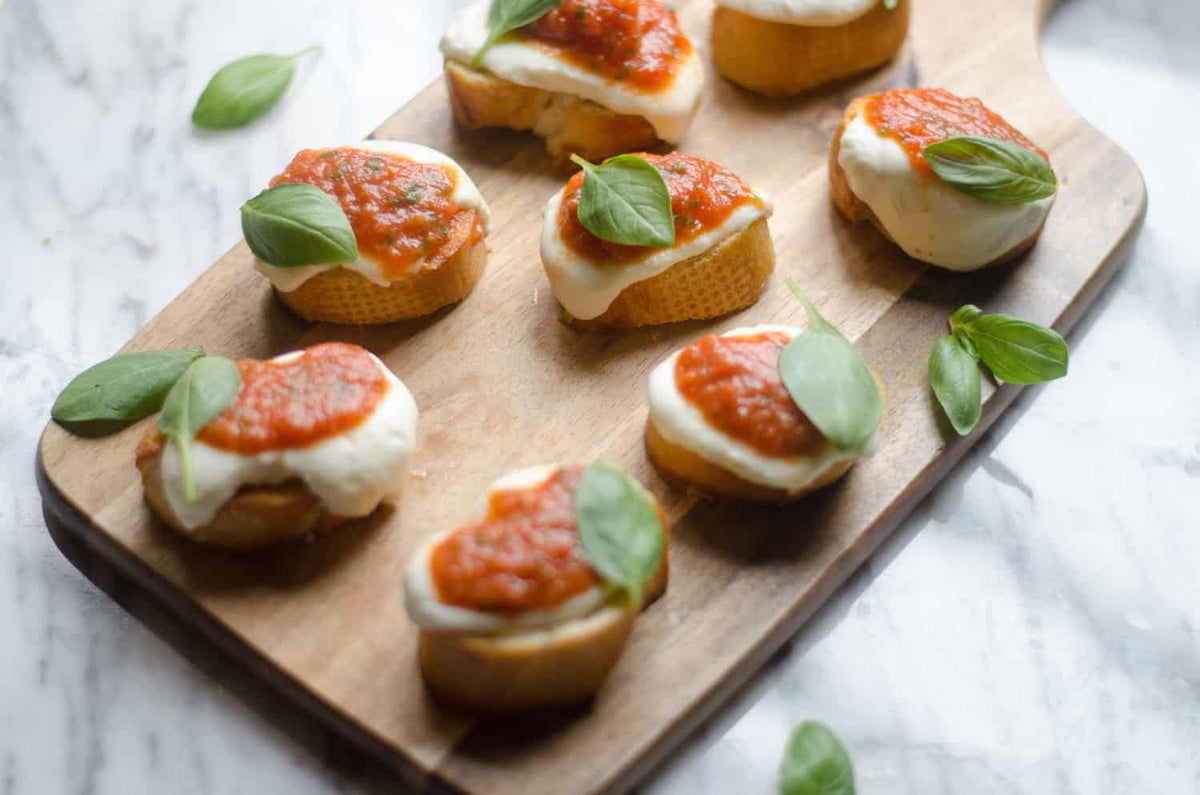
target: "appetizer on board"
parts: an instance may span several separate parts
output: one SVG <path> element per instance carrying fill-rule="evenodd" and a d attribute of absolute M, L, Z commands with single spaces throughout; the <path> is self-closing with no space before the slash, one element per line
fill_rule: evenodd
<path fill-rule="evenodd" d="M 598 691 L 621 654 L 641 608 L 665 592 L 667 581 L 666 519 L 654 498 L 633 480 L 600 462 L 589 466 L 540 466 L 512 472 L 490 485 L 482 510 L 470 524 L 436 535 L 416 552 L 406 568 L 404 587 L 406 611 L 419 629 L 419 664 L 426 686 L 439 701 L 471 711 L 512 712 L 574 705 L 588 700 Z"/>
<path fill-rule="evenodd" d="M 722 166 L 702 158 L 676 153 L 660 155 L 642 154 L 617 157 L 596 168 L 589 164 L 548 201 L 543 214 L 541 258 L 553 292 L 569 318 L 611 327 L 629 327 L 715 317 L 753 304 L 762 293 L 776 261 L 767 221 L 773 210 L 768 198 Z M 654 245 L 629 245 L 616 240 L 640 240 L 636 233 L 645 226 L 654 204 L 628 173 L 635 165 L 665 186 L 657 214 L 666 228 Z M 592 181 L 609 186 L 603 193 L 592 188 Z M 624 212 L 628 206 L 637 206 L 641 215 Z"/>
<path fill-rule="evenodd" d="M 152 427 L 140 442 L 136 455 L 147 502 L 163 520 L 187 537 L 204 544 L 248 550 L 330 529 L 350 518 L 369 516 L 383 500 L 399 496 L 407 476 L 410 454 L 416 440 L 417 408 L 406 386 L 374 355 L 355 345 L 331 341 L 264 361 L 248 359 L 236 363 L 242 384 L 224 410 L 200 428 L 188 446 L 166 436 L 160 425 Z"/>
<path fill-rule="evenodd" d="M 573 152 L 591 160 L 654 146 L 659 140 L 678 144 L 697 109 L 703 81 L 702 64 L 673 12 L 657 0 L 563 0 L 532 21 L 505 33 L 496 7 L 504 0 L 479 0 L 461 11 L 440 40 L 452 109 L 458 123 L 467 128 L 496 126 L 532 131 L 544 140 L 551 155 L 564 167 Z"/>
<path fill-rule="evenodd" d="M 1055 197 L 1056 181 L 1046 153 L 976 98 L 962 98 L 940 89 L 895 89 L 851 101 L 831 145 L 829 168 L 833 202 L 850 222 L 868 220 L 911 257 L 951 270 L 968 271 L 1009 260 L 1030 248 L 1040 234 Z"/>
<path fill-rule="evenodd" d="M 257 245 L 243 208 L 243 229 L 257 257 L 256 268 L 269 280 L 284 303 L 308 320 L 350 324 L 381 324 L 424 315 L 465 298 L 482 274 L 487 258 L 488 207 L 471 179 L 453 159 L 422 145 L 394 141 L 372 140 L 334 148 L 302 150 L 271 183 L 271 189 L 295 183 L 312 185 L 335 199 L 349 224 L 357 249 L 347 261 L 300 264 L 272 255 L 282 247 Z"/>
<path fill-rule="evenodd" d="M 789 96 L 879 66 L 897 54 L 906 37 L 909 20 L 909 0 L 717 0 L 712 29 L 713 58 L 720 75 L 745 88 L 769 96 Z"/>
<path fill-rule="evenodd" d="M 781 369 L 782 353 L 801 331 L 787 326 L 763 325 L 704 336 L 667 358 L 652 371 L 648 380 L 649 413 L 645 439 L 649 459 L 666 478 L 711 497 L 773 503 L 789 502 L 842 477 L 858 459 L 874 450 L 878 418 L 868 422 L 866 438 L 852 439 L 844 448 L 828 439 L 799 406 L 784 381 Z"/>

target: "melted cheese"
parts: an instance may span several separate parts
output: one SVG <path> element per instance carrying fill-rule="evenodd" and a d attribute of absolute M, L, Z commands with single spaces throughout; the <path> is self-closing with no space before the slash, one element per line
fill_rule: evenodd
<path fill-rule="evenodd" d="M 475 634 L 508 634 L 557 625 L 593 614 L 607 602 L 605 591 L 598 585 L 552 608 L 509 614 L 490 613 L 446 604 L 441 601 L 433 580 L 430 559 L 433 549 L 456 530 L 449 530 L 434 536 L 417 551 L 407 566 L 405 577 L 405 605 L 411 620 L 417 625 L 427 629 Z M 474 520 L 483 521 L 490 496 L 497 491 L 535 488 L 543 483 L 558 470 L 553 466 L 539 466 L 516 471 L 497 480 L 490 486 Z"/>
<path fill-rule="evenodd" d="M 811 27 L 830 27 L 848 23 L 865 15 L 875 7 L 880 0 L 716 0 L 718 5 L 764 20 Z"/>
<path fill-rule="evenodd" d="M 664 88 L 653 92 L 641 91 L 606 78 L 558 58 L 540 47 L 512 39 L 496 43 L 485 52 L 478 66 L 510 82 L 529 87 L 568 94 L 592 101 L 619 114 L 643 116 L 653 126 L 659 138 L 674 144 L 681 139 L 698 105 L 703 84 L 703 67 L 694 48 L 681 64 L 672 82 Z M 469 64 L 488 38 L 487 17 L 489 0 L 479 0 L 463 10 L 450 25 L 439 44 L 446 59 Z"/>
<path fill-rule="evenodd" d="M 415 443 L 418 412 L 414 400 L 404 384 L 378 359 L 374 359 L 388 380 L 388 388 L 370 415 L 350 430 L 305 447 L 266 451 L 248 456 L 214 447 L 197 440 L 191 446 L 197 498 L 189 502 L 183 495 L 181 458 L 174 442 L 166 445 L 160 464 L 165 493 L 172 510 L 186 528 L 194 528 L 207 524 L 242 486 L 278 484 L 295 477 L 303 481 L 333 515 L 356 517 L 369 515 L 385 497 L 400 495 L 407 475 L 410 455 Z M 285 361 L 303 354 L 299 351 L 278 356 L 274 361 Z"/>
<path fill-rule="evenodd" d="M 869 455 L 873 451 L 876 438 L 875 432 L 858 448 L 843 451 L 827 441 L 815 455 L 786 458 L 764 456 L 751 447 L 713 427 L 699 410 L 678 391 L 675 374 L 676 361 L 681 353 L 677 351 L 656 367 L 649 376 L 648 387 L 649 415 L 655 426 L 666 441 L 684 448 L 704 459 L 752 483 L 792 493 L 801 492 L 837 464 Z M 780 331 L 792 337 L 799 333 L 795 328 L 773 325 L 760 325 L 754 327 L 733 329 L 721 335 L 727 337 L 749 337 L 769 331 Z"/>
<path fill-rule="evenodd" d="M 540 253 L 553 293 L 569 314 L 578 319 L 587 320 L 603 314 L 623 290 L 633 284 L 653 277 L 682 261 L 701 254 L 745 229 L 759 219 L 772 215 L 771 201 L 759 190 L 753 191 L 763 204 L 760 208 L 753 200 L 736 207 L 726 220 L 682 244 L 654 251 L 641 260 L 621 263 L 596 262 L 582 256 L 566 246 L 559 231 L 557 217 L 566 188 L 564 187 L 549 200 L 543 212 L 543 225 Z"/>
<path fill-rule="evenodd" d="M 838 162 L 853 193 L 871 209 L 891 239 L 911 257 L 955 271 L 972 271 L 1005 254 L 1039 230 L 1053 203 L 1054 196 L 1023 204 L 1000 204 L 977 199 L 950 186 L 933 174 L 916 171 L 907 153 L 896 140 L 880 134 L 860 112 L 846 126 L 841 138 Z"/>
<path fill-rule="evenodd" d="M 474 209 L 487 234 L 490 230 L 490 215 L 488 207 L 474 183 L 462 168 L 451 158 L 433 149 L 413 143 L 383 140 L 367 140 L 344 148 L 399 156 L 417 163 L 448 166 L 455 174 L 455 189 L 452 197 L 460 209 Z M 256 259 L 256 269 L 270 280 L 274 287 L 283 292 L 291 292 L 313 277 L 325 271 L 340 267 L 359 273 L 373 283 L 385 287 L 391 283 L 384 275 L 380 265 L 375 259 L 361 254 L 354 262 L 337 265 L 316 265 L 292 267 L 279 267 Z M 412 273 L 420 270 L 424 263 L 424 257 L 411 265 Z"/>

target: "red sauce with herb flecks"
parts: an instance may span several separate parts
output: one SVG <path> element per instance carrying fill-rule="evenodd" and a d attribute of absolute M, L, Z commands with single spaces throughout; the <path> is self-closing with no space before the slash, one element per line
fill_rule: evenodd
<path fill-rule="evenodd" d="M 941 89 L 920 88 L 916 89 L 895 89 L 867 97 L 864 108 L 866 121 L 878 132 L 897 141 L 906 151 L 914 168 L 929 173 L 930 168 L 922 153 L 925 147 L 955 137 L 970 135 L 996 138 L 1033 151 L 1049 161 L 1048 155 L 1020 132 L 976 98 L 962 98 Z"/>
<path fill-rule="evenodd" d="M 308 348 L 300 356 L 283 361 L 240 360 L 237 364 L 242 378 L 242 389 L 224 412 L 205 426 L 197 436 L 199 441 L 222 450 L 248 455 L 269 451 L 305 447 L 354 428 L 372 413 L 388 389 L 388 381 L 376 359 L 360 346 L 331 341 Z"/>
<path fill-rule="evenodd" d="M 810 453 L 825 442 L 824 437 L 795 403 L 783 382 L 779 367 L 779 360 L 783 350 L 790 341 L 789 335 L 780 331 L 767 331 L 747 336 L 704 336 L 681 351 L 675 365 L 675 386 L 685 399 L 700 411 L 710 426 L 766 456 L 777 458 L 795 457 Z"/>

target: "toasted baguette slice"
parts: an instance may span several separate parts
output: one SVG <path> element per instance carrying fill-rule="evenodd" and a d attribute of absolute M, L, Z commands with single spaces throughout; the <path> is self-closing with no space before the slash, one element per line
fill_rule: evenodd
<path fill-rule="evenodd" d="M 790 96 L 858 73 L 883 64 L 898 52 L 907 34 L 910 11 L 909 0 L 899 0 L 897 7 L 889 11 L 881 1 L 864 16 L 842 25 L 827 27 L 804 26 L 760 19 L 719 5 L 715 10 L 712 28 L 713 58 L 719 73 L 740 86 L 768 96 Z"/>
<path fill-rule="evenodd" d="M 781 504 L 796 500 L 839 479 L 852 467 L 856 460 L 852 459 L 837 463 L 804 489 L 795 493 L 750 482 L 730 471 L 701 457 L 685 447 L 671 443 L 662 436 L 652 419 L 648 419 L 645 434 L 645 444 L 648 457 L 664 478 L 682 487 L 696 491 L 708 497 L 774 504 Z"/>
<path fill-rule="evenodd" d="M 766 218 L 762 218 L 705 252 L 677 263 L 655 276 L 626 287 L 604 313 L 584 322 L 566 315 L 568 321 L 579 325 L 624 328 L 716 317 L 751 305 L 760 297 L 775 266 L 775 254 Z"/>
<path fill-rule="evenodd" d="M 841 213 L 852 223 L 868 221 L 886 238 L 894 244 L 895 241 L 868 205 L 861 201 L 849 186 L 844 170 L 838 162 L 841 139 L 847 125 L 862 110 L 866 103 L 866 98 L 858 98 L 849 103 L 844 113 L 831 145 L 828 164 L 832 200 Z M 994 266 L 1011 260 L 1026 252 L 1035 244 L 1045 225 L 1045 217 L 1041 224 L 1031 235 L 1002 254 L 978 267 L 983 268 Z"/>
<path fill-rule="evenodd" d="M 321 272 L 291 291 L 275 290 L 284 303 L 307 320 L 352 325 L 383 324 L 430 314 L 440 308 L 464 299 L 482 275 L 487 259 L 487 247 L 481 222 L 475 210 L 463 210 L 453 220 L 450 240 L 446 244 L 453 253 L 436 268 L 424 268 L 414 274 L 394 280 L 386 287 L 372 282 L 357 272 L 343 268 L 334 268 Z"/>
<path fill-rule="evenodd" d="M 590 161 L 597 162 L 616 154 L 652 148 L 660 141 L 654 129 L 644 117 L 618 114 L 596 103 L 571 95 L 518 85 L 486 71 L 447 59 L 444 66 L 453 114 L 458 124 L 469 129 L 498 126 L 519 130 L 531 130 L 545 141 L 546 147 L 560 168 L 574 168 L 569 159 L 572 154 L 577 154 Z"/>
<path fill-rule="evenodd" d="M 141 474 L 146 499 L 150 506 L 165 522 L 185 536 L 199 543 L 222 548 L 245 551 L 257 549 L 289 539 L 306 537 L 332 529 L 348 518 L 329 513 L 318 498 L 302 482 L 295 480 L 276 485 L 245 487 L 237 492 L 218 512 L 208 524 L 195 528 L 186 528 L 174 513 L 167 498 L 161 474 L 161 459 L 167 439 L 153 424 L 140 441 L 136 451 L 136 464 Z"/>

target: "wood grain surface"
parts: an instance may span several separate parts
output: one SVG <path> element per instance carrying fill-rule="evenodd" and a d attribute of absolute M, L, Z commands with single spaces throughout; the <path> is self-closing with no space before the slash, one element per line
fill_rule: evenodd
<path fill-rule="evenodd" d="M 1072 112 L 1045 74 L 1036 48 L 1044 0 L 967 3 L 956 0 L 915 0 L 909 45 L 894 65 L 799 100 L 764 100 L 710 75 L 702 108 L 681 149 L 721 162 L 773 197 L 778 270 L 758 305 L 717 321 L 614 333 L 575 330 L 561 323 L 537 256 L 541 206 L 561 184 L 539 141 L 523 133 L 456 131 L 440 80 L 377 129 L 373 137 L 412 140 L 445 150 L 470 172 L 493 210 L 489 269 L 465 302 L 420 321 L 368 329 L 305 324 L 279 305 L 242 244 L 229 251 L 129 342 L 128 350 L 194 345 L 230 357 L 265 357 L 322 340 L 343 339 L 373 349 L 410 386 L 422 412 L 410 489 L 399 505 L 316 542 L 242 556 L 200 549 L 156 522 L 145 505 L 132 454 L 142 425 L 101 440 L 81 440 L 49 424 L 38 449 L 48 522 L 151 594 L 158 606 L 338 732 L 369 748 L 418 788 L 478 795 L 583 795 L 625 792 L 740 684 L 822 604 L 1013 400 L 1019 388 L 986 386 L 983 419 L 970 437 L 954 438 L 935 408 L 925 377 L 928 353 L 950 313 L 964 301 L 1068 330 L 1114 271 L 1145 212 L 1145 191 L 1138 170 L 1126 155 Z M 634 473 L 655 492 L 674 523 L 669 594 L 646 612 L 609 684 L 588 710 L 527 726 L 477 723 L 431 704 L 416 673 L 416 634 L 400 603 L 403 564 L 425 537 L 465 519 L 489 481 L 509 469 L 544 462 L 588 461 L 601 456 Z M 880 449 L 839 484 L 784 510 L 706 503 L 662 483 L 645 459 L 645 377 L 654 364 L 701 333 L 766 321 L 802 324 L 802 310 L 782 285 L 789 274 L 803 286 L 827 318 L 857 342 L 889 393 Z M 1038 246 L 1015 264 L 966 276 L 937 270 L 908 259 L 869 226 L 848 226 L 829 202 L 826 151 L 846 101 L 885 86 L 920 84 L 980 97 L 1049 152 L 1060 179 L 1060 194 Z M 707 50 L 710 2 L 678 2 L 682 24 L 702 50 Z"/>

